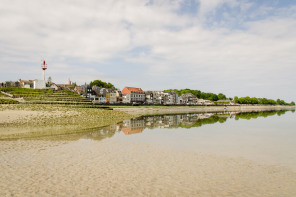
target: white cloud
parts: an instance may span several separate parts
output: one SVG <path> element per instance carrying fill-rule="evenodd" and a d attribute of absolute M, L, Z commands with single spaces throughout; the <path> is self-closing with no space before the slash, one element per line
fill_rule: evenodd
<path fill-rule="evenodd" d="M 231 96 L 238 95 L 260 96 L 262 94 L 272 97 L 274 92 L 265 86 L 279 87 L 284 86 L 291 90 L 296 82 L 292 76 L 296 73 L 295 63 L 296 43 L 296 32 L 295 7 L 285 8 L 273 8 L 274 15 L 266 16 L 270 11 L 263 6 L 256 8 L 255 2 L 231 0 L 196 0 L 200 3 L 197 15 L 184 14 L 180 15 L 178 11 L 184 2 L 180 0 L 149 1 L 145 0 L 110 1 L 71 1 L 3 0 L 0 4 L 0 80 L 12 80 L 19 76 L 15 70 L 29 78 L 39 75 L 40 60 L 43 55 L 50 61 L 48 73 L 55 80 L 63 82 L 69 77 L 74 81 L 81 83 L 88 82 L 97 78 L 112 82 L 121 87 L 125 85 L 141 86 L 145 89 L 182 88 L 196 88 L 204 91 L 225 92 Z M 242 12 L 235 17 L 232 12 L 224 13 L 224 18 L 215 25 L 214 17 L 223 5 L 227 5 L 229 9 L 238 9 Z M 252 21 L 245 21 L 249 12 L 254 16 Z M 129 69 L 137 70 L 138 74 L 131 76 L 135 71 L 127 69 L 127 64 L 133 65 Z M 285 97 L 291 99 L 290 91 L 284 91 Z M 213 23 L 209 29 L 205 23 L 210 19 Z M 259 19 L 255 19 L 262 10 L 266 11 Z M 240 27 L 230 26 L 239 22 Z"/>

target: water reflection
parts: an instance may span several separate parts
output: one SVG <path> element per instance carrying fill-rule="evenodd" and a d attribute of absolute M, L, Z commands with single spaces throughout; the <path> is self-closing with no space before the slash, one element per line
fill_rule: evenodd
<path fill-rule="evenodd" d="M 195 127 L 200 127 L 204 125 L 226 122 L 228 118 L 234 118 L 235 120 L 244 119 L 248 120 L 257 118 L 262 117 L 266 118 L 267 117 L 276 115 L 280 116 L 286 113 L 286 111 L 262 111 L 258 112 L 242 112 L 208 113 L 187 114 L 173 115 L 166 115 L 144 116 L 135 118 L 123 121 L 123 122 L 105 127 L 97 131 L 89 133 L 86 137 L 96 140 L 100 140 L 114 136 L 115 133 L 122 132 L 126 135 L 136 134 L 144 131 L 144 129 L 149 129 L 164 128 L 168 129 L 173 128 L 185 128 L 189 129 Z"/>
<path fill-rule="evenodd" d="M 78 140 L 82 138 L 86 138 L 96 140 L 100 140 L 113 137 L 117 133 L 123 132 L 126 135 L 130 135 L 134 134 L 141 133 L 146 129 L 151 129 L 164 128 L 169 129 L 184 128 L 189 129 L 195 127 L 200 127 L 204 125 L 219 123 L 223 123 L 227 121 L 227 119 L 236 119 L 234 120 L 247 119 L 247 120 L 254 119 L 260 117 L 265 117 L 277 115 L 280 116 L 286 113 L 286 111 L 258 111 L 256 112 L 232 112 L 204 113 L 186 114 L 168 115 L 164 115 L 144 116 L 126 120 L 120 123 L 101 128 L 93 128 L 77 132 L 70 134 L 60 134 L 50 133 L 50 135 L 44 136 L 41 130 L 40 134 L 37 132 L 33 134 L 23 133 L 18 134 L 12 137 L 4 140 L 30 139 L 51 140 L 64 140 L 73 141 Z"/>

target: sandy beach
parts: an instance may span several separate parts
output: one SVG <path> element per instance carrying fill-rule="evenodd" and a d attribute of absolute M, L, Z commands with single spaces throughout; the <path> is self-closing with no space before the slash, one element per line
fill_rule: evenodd
<path fill-rule="evenodd" d="M 0 166 L 1 170 L 0 195 L 5 196 L 130 196 L 261 196 L 294 196 L 296 192 L 296 173 L 288 169 L 275 166 L 262 165 L 240 158 L 232 158 L 172 150 L 141 144 L 116 142 L 109 140 L 98 142 L 84 139 L 75 142 L 29 141 L 6 141 L 0 143 Z"/>

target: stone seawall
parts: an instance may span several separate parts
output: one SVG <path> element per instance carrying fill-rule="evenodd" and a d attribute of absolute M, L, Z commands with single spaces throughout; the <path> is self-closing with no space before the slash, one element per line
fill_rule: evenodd
<path fill-rule="evenodd" d="M 295 110 L 295 106 L 288 106 L 274 105 L 276 106 L 268 105 L 242 105 L 238 106 L 189 106 L 175 107 L 177 106 L 165 107 L 167 106 L 161 107 L 141 107 L 119 108 L 114 108 L 113 110 L 125 112 L 131 114 L 138 115 L 165 114 L 192 113 L 205 112 L 203 113 L 210 112 L 226 112 L 233 111 L 242 112 L 263 111 L 284 110 Z"/>

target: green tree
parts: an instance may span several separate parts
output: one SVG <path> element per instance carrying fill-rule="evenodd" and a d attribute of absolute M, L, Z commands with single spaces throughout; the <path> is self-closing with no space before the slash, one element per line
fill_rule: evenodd
<path fill-rule="evenodd" d="M 109 83 L 104 82 L 100 80 L 93 80 L 95 81 L 91 81 L 90 84 L 91 88 L 93 86 L 98 86 L 102 88 L 116 89 L 114 88 L 116 87 L 112 84 L 108 82 Z"/>
<path fill-rule="evenodd" d="M 216 96 L 218 96 L 218 100 L 225 100 L 226 98 L 226 96 L 224 94 L 220 93 Z"/>
<path fill-rule="evenodd" d="M 238 97 L 236 95 L 234 98 L 234 102 L 237 103 L 238 103 Z"/>

